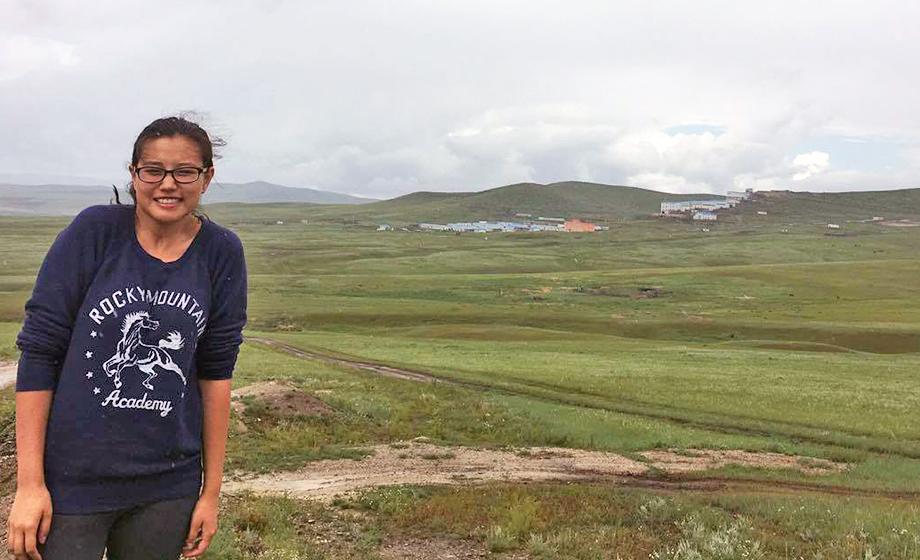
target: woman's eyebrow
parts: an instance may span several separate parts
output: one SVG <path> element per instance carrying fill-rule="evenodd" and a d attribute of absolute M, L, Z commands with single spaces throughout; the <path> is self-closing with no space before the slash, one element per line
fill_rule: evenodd
<path fill-rule="evenodd" d="M 141 159 L 138 164 L 149 165 L 157 165 L 162 167 L 166 166 L 161 161 L 155 160 L 149 160 Z M 186 161 L 177 163 L 175 168 L 186 167 L 199 167 L 199 164 L 191 161 Z"/>

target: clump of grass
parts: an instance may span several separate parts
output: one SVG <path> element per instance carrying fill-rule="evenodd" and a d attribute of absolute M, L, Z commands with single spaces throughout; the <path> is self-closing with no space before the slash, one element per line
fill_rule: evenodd
<path fill-rule="evenodd" d="M 426 453 L 421 455 L 421 459 L 432 460 L 442 460 L 454 458 L 456 455 L 452 452 L 443 452 L 441 453 Z"/>
<path fill-rule="evenodd" d="M 496 516 L 502 519 L 501 523 L 489 527 L 485 534 L 485 540 L 490 552 L 501 552 L 516 549 L 522 544 L 532 538 L 532 532 L 538 524 L 539 508 L 539 502 L 531 496 L 516 494 L 506 503 L 500 505 L 500 510 Z"/>
<path fill-rule="evenodd" d="M 563 558 L 582 559 L 595 559 L 604 558 L 603 547 L 597 544 L 601 542 L 607 543 L 616 541 L 616 535 L 611 533 L 610 529 L 602 527 L 598 528 L 590 527 L 580 531 L 571 527 L 567 527 L 550 534 L 531 534 L 527 546 L 527 550 L 536 560 L 554 560 Z"/>
<path fill-rule="evenodd" d="M 507 510 L 505 526 L 509 534 L 519 541 L 528 536 L 538 523 L 539 507 L 539 502 L 533 497 L 524 495 L 518 497 L 510 503 Z"/>
<path fill-rule="evenodd" d="M 766 557 L 760 542 L 752 537 L 752 527 L 743 517 L 730 523 L 720 523 L 713 527 L 705 522 L 699 514 L 693 513 L 679 523 L 681 538 L 675 548 L 667 547 L 652 553 L 650 559 L 656 560 L 758 560 Z"/>
<path fill-rule="evenodd" d="M 343 498 L 337 499 L 332 503 L 339 507 L 370 511 L 386 515 L 394 515 L 408 510 L 412 505 L 424 500 L 431 495 L 432 490 L 424 487 L 403 485 L 391 485 L 363 491 L 354 498 Z"/>
<path fill-rule="evenodd" d="M 683 516 L 683 511 L 680 503 L 676 501 L 659 496 L 653 496 L 642 503 L 637 509 L 635 513 L 638 522 L 651 525 L 663 525 L 674 523 Z"/>
<path fill-rule="evenodd" d="M 322 513 L 296 501 L 285 498 L 259 497 L 249 494 L 225 498 L 221 508 L 221 526 L 208 552 L 208 557 L 223 560 L 259 560 L 263 559 L 294 560 L 319 560 L 323 557 L 312 545 L 304 540 L 297 530 L 297 526 L 307 515 L 314 516 Z"/>
<path fill-rule="evenodd" d="M 487 547 L 491 552 L 498 553 L 514 550 L 517 546 L 517 539 L 500 525 L 492 525 L 486 532 L 485 539 Z"/>
<path fill-rule="evenodd" d="M 541 534 L 532 533 L 527 544 L 527 549 L 529 553 L 537 559 L 550 558 L 555 558 L 559 551 L 557 546 L 553 539 L 547 537 Z"/>

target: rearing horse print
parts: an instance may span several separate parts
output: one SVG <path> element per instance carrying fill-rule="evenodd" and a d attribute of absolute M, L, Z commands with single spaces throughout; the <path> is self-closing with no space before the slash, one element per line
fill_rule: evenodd
<path fill-rule="evenodd" d="M 135 366 L 148 376 L 141 384 L 149 390 L 155 389 L 150 382 L 157 376 L 156 367 L 176 373 L 186 386 L 186 378 L 182 371 L 173 361 L 166 349 L 178 350 L 184 347 L 184 340 L 179 332 L 171 330 L 166 339 L 160 339 L 157 346 L 145 344 L 142 338 L 142 329 L 155 330 L 159 327 L 159 322 L 151 319 L 147 312 L 141 311 L 126 315 L 121 329 L 122 338 L 117 345 L 116 353 L 102 365 L 108 377 L 113 377 L 116 389 L 122 386 L 121 373 L 123 369 Z"/>

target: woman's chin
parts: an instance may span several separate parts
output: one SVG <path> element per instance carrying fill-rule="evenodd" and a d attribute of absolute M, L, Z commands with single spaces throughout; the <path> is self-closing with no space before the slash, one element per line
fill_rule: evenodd
<path fill-rule="evenodd" d="M 171 224 L 186 219 L 193 209 L 184 204 L 176 204 L 164 205 L 154 201 L 144 207 L 144 212 L 148 217 L 157 222 L 164 224 Z"/>

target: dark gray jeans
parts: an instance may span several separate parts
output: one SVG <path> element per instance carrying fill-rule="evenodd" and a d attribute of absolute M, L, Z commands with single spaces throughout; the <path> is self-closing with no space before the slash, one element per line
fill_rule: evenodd
<path fill-rule="evenodd" d="M 38 547 L 43 560 L 100 560 L 105 552 L 109 560 L 174 560 L 178 558 L 188 533 L 192 513 L 198 496 L 157 502 L 112 512 L 73 515 L 65 514 L 53 514 L 50 531 L 45 544 Z"/>

